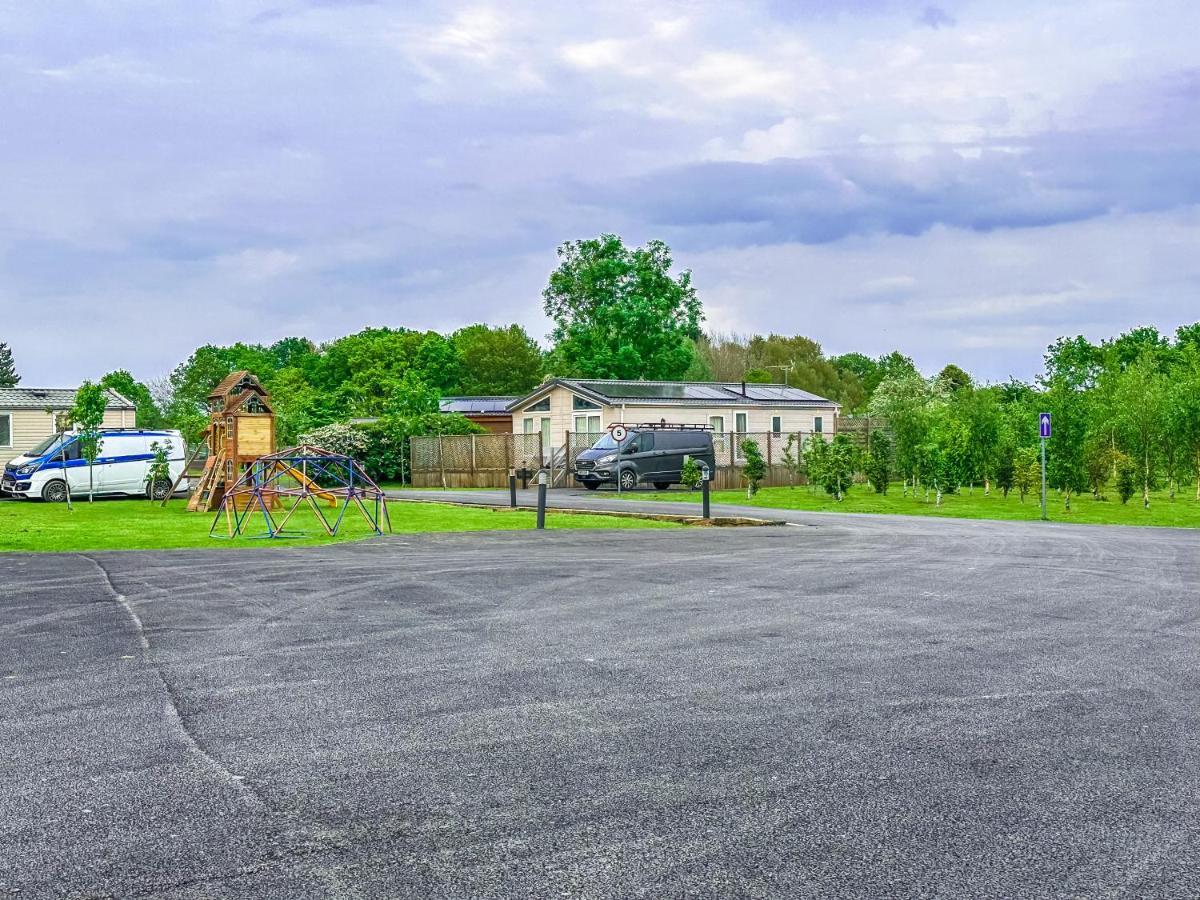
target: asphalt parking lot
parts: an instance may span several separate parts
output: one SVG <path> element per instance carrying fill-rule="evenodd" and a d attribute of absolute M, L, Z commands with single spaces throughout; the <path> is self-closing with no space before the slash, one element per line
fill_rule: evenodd
<path fill-rule="evenodd" d="M 796 527 L 638 532 L 565 532 L 411 536 L 323 548 L 0 557 L 0 896 L 343 897 L 449 896 L 1197 897 L 1200 886 L 1200 535 L 1180 531 L 808 515 Z"/>

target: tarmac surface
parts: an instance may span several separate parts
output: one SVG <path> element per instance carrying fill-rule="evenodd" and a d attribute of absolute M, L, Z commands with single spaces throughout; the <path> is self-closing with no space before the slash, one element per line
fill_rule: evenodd
<path fill-rule="evenodd" d="M 0 896 L 251 897 L 1198 897 L 1200 886 L 1200 534 L 1162 529 L 1101 528 L 789 513 L 803 527 L 421 535 L 310 549 L 0 556 Z"/>

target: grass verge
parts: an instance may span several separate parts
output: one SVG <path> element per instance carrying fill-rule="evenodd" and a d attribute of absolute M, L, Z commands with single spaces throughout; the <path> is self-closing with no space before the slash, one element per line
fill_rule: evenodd
<path fill-rule="evenodd" d="M 753 498 L 748 499 L 744 491 L 713 491 L 712 503 L 766 508 L 858 513 L 916 515 L 1004 520 L 1034 521 L 1040 519 L 1040 501 L 1036 495 L 1027 495 L 1023 503 L 1015 492 L 1006 498 L 997 489 L 985 496 L 981 487 L 943 496 L 941 506 L 936 505 L 933 492 L 926 499 L 923 491 L 903 497 L 901 484 L 893 484 L 886 495 L 877 494 L 867 485 L 855 485 L 840 503 L 824 492 L 807 486 L 764 488 Z M 1072 496 L 1069 512 L 1061 494 L 1053 490 L 1048 496 L 1047 510 L 1050 521 L 1084 524 L 1111 524 L 1199 528 L 1200 524 L 1200 502 L 1194 500 L 1194 487 L 1189 491 L 1181 491 L 1172 501 L 1166 491 L 1152 492 L 1150 509 L 1143 509 L 1140 494 L 1124 504 L 1111 492 L 1107 501 L 1096 501 L 1090 493 Z M 700 502 L 700 491 L 679 491 L 657 492 L 640 490 L 623 495 L 626 499 Z"/>
<path fill-rule="evenodd" d="M 0 501 L 0 551 L 51 552 L 74 552 L 100 550 L 200 548 L 241 548 L 271 546 L 317 545 L 368 538 L 372 535 L 362 518 L 349 511 L 337 537 L 327 537 L 311 513 L 297 513 L 289 526 L 308 532 L 303 537 L 273 540 L 211 538 L 208 533 L 215 513 L 187 513 L 184 500 L 172 501 L 164 508 L 144 500 L 98 500 L 93 503 L 77 502 L 73 511 L 60 504 L 19 501 Z M 536 515 L 530 511 L 481 509 L 446 504 L 397 502 L 389 505 L 394 533 L 483 531 L 533 529 Z M 588 515 L 566 515 L 548 512 L 547 527 L 551 529 L 607 528 L 611 529 L 679 527 L 667 522 Z"/>

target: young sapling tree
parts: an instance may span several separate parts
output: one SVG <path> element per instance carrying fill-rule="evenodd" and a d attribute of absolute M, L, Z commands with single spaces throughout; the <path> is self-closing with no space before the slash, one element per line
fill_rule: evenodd
<path fill-rule="evenodd" d="M 742 475 L 747 484 L 747 498 L 752 498 L 758 491 L 761 481 L 766 476 L 766 466 L 759 445 L 755 440 L 748 438 L 742 441 L 740 447 L 744 461 L 742 468 Z"/>
<path fill-rule="evenodd" d="M 94 498 L 94 463 L 102 448 L 102 442 L 100 431 L 108 399 L 107 392 L 98 384 L 85 380 L 77 392 L 73 406 L 68 414 L 70 421 L 76 426 L 80 448 L 80 455 L 87 461 L 89 482 L 88 496 L 89 504 Z"/>
<path fill-rule="evenodd" d="M 153 457 L 148 467 L 145 480 L 147 496 L 151 501 L 165 500 L 170 490 L 172 482 L 170 468 L 170 453 L 172 449 L 172 443 L 169 439 L 160 444 L 157 440 L 151 443 L 151 450 Z"/>
<path fill-rule="evenodd" d="M 683 485 L 693 490 L 700 485 L 703 475 L 701 467 L 693 457 L 686 455 L 681 470 L 681 481 Z"/>

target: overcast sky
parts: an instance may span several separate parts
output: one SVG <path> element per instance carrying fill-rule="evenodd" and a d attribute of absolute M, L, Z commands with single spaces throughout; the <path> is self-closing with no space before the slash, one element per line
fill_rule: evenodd
<path fill-rule="evenodd" d="M 1069 332 L 1099 339 L 1144 322 L 1165 329 L 1200 318 L 1200 4 L 1192 0 L 938 2 L 814 0 L 565 3 L 107 2 L 0 0 L 0 339 L 11 344 L 26 385 L 67 385 L 121 366 L 143 379 L 165 374 L 201 342 L 268 341 L 295 334 L 326 340 L 372 324 L 448 330 L 473 322 L 519 322 L 544 339 L 540 296 L 560 241 L 612 231 L 635 243 L 660 236 L 692 272 L 713 328 L 809 335 L 832 353 L 905 351 L 929 372 L 952 360 L 989 380 L 1035 375 L 1047 342 Z"/>

